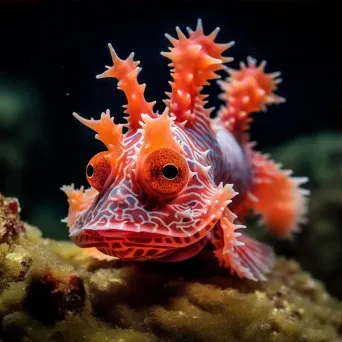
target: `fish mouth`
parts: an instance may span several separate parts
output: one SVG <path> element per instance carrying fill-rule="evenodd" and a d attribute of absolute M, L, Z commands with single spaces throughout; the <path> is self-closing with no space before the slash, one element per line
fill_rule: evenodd
<path fill-rule="evenodd" d="M 69 237 L 73 238 L 80 235 L 85 233 L 93 235 L 99 235 L 109 237 L 119 237 L 126 236 L 132 234 L 145 234 L 149 235 L 158 236 L 177 237 L 182 238 L 192 236 L 184 230 L 180 229 L 175 230 L 170 227 L 170 225 L 164 225 L 159 222 L 146 221 L 140 222 L 136 222 L 129 220 L 115 221 L 103 220 L 98 221 L 94 221 L 83 224 L 79 222 L 72 227 L 69 232 Z"/>
<path fill-rule="evenodd" d="M 145 247 L 153 245 L 153 239 L 165 237 L 165 235 L 158 231 L 153 231 L 149 225 L 145 224 L 131 224 L 131 222 L 119 222 L 117 223 L 112 223 L 108 226 L 104 227 L 97 225 L 91 225 L 82 227 L 71 231 L 69 235 L 76 245 L 83 248 L 92 247 L 108 246 L 109 243 L 115 246 L 115 242 L 119 243 L 122 243 L 126 245 L 132 245 Z"/>
<path fill-rule="evenodd" d="M 128 232 L 127 230 L 123 228 L 121 224 L 117 223 L 119 224 L 112 224 L 109 226 L 103 227 L 96 225 L 86 226 L 75 229 L 72 229 L 69 233 L 69 237 L 73 238 L 80 235 L 85 234 L 89 234 L 95 236 L 101 235 L 102 236 L 113 236 L 114 231 L 117 237 L 124 234 Z"/>
<path fill-rule="evenodd" d="M 71 234 L 71 239 L 78 247 L 85 248 L 95 247 L 99 251 L 104 254 L 122 259 L 137 261 L 155 260 L 170 254 L 175 251 L 175 246 L 171 245 L 166 245 L 162 243 L 157 243 L 158 239 L 162 240 L 162 235 L 155 233 L 145 234 L 147 233 L 130 232 L 114 229 L 99 230 L 99 228 L 95 229 L 83 229 L 85 228 Z"/>
<path fill-rule="evenodd" d="M 113 241 L 115 240 L 119 241 L 123 241 L 131 236 L 132 232 L 120 229 L 120 225 L 112 225 L 110 228 L 102 229 L 100 227 L 94 226 L 80 228 L 76 230 L 71 231 L 69 235 L 73 242 L 80 247 L 84 248 L 93 247 L 98 247 L 102 246 L 107 245 L 109 241 Z"/>

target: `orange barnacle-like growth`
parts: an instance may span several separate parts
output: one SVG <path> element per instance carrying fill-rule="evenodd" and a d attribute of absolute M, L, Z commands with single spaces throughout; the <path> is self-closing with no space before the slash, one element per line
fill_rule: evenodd
<path fill-rule="evenodd" d="M 249 125 L 252 120 L 250 114 L 261 110 L 265 111 L 267 105 L 285 102 L 285 99 L 273 93 L 277 88 L 277 84 L 281 83 L 281 79 L 277 78 L 281 72 L 276 72 L 268 74 L 264 71 L 266 64 L 264 60 L 258 67 L 255 58 L 247 57 L 247 67 L 242 61 L 240 70 L 236 70 L 228 68 L 227 69 L 231 76 L 227 80 L 218 82 L 223 92 L 220 97 L 226 102 L 225 106 L 221 108 L 218 114 L 225 127 L 233 133 L 240 142 L 246 142 L 246 132 L 249 128 Z"/>
<path fill-rule="evenodd" d="M 98 78 L 115 77 L 118 81 L 118 89 L 123 90 L 125 93 L 128 103 L 124 106 L 126 109 L 124 113 L 129 114 L 128 120 L 127 118 L 129 129 L 134 131 L 140 127 L 139 123 L 141 119 L 141 114 L 145 113 L 155 118 L 156 114 L 152 111 L 155 102 L 148 102 L 145 100 L 144 93 L 146 85 L 144 84 L 139 84 L 137 79 L 138 75 L 141 70 L 138 66 L 140 61 L 133 61 L 134 53 L 131 53 L 129 57 L 125 60 L 120 59 L 117 55 L 111 44 L 108 44 L 113 62 L 113 67 L 107 67 L 107 70 L 101 74 L 96 76 Z"/>
<path fill-rule="evenodd" d="M 209 85 L 208 81 L 219 77 L 215 72 L 224 68 L 223 63 L 228 62 L 234 58 L 224 57 L 221 54 L 235 43 L 233 42 L 226 44 L 219 44 L 214 41 L 219 30 L 217 27 L 210 35 L 205 35 L 203 31 L 201 20 L 198 20 L 197 29 L 194 31 L 188 28 L 189 37 L 186 37 L 178 27 L 176 28 L 178 39 L 174 38 L 167 34 L 165 35 L 174 46 L 169 48 L 170 52 L 162 52 L 161 54 L 171 60 L 170 66 L 173 67 L 171 71 L 173 82 L 170 82 L 171 86 L 171 93 L 165 93 L 170 97 L 165 102 L 172 113 L 176 116 L 176 120 L 181 122 L 187 120 L 187 124 L 191 124 L 195 118 L 194 111 L 195 104 L 199 103 L 203 106 L 206 102 L 204 100 L 205 96 L 201 94 L 202 89 L 204 85 Z M 209 113 L 209 111 L 204 111 L 204 113 Z"/>

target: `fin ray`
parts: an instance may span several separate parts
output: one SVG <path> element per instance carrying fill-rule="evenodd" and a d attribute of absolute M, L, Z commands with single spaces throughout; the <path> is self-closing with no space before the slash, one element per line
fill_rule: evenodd
<path fill-rule="evenodd" d="M 241 220 L 247 215 L 250 209 L 253 209 L 255 213 L 263 216 L 260 223 L 264 223 L 271 232 L 279 237 L 284 237 L 291 236 L 291 233 L 300 231 L 300 225 L 306 222 L 306 216 L 308 209 L 307 204 L 307 197 L 310 192 L 306 189 L 299 187 L 309 179 L 303 178 L 291 177 L 289 171 L 281 169 L 279 165 L 274 162 L 265 155 L 250 149 L 248 152 L 254 174 L 252 187 L 250 193 L 235 210 Z M 257 198 L 256 202 L 250 199 Z"/>
<path fill-rule="evenodd" d="M 215 254 L 219 261 L 221 266 L 228 267 L 230 268 L 231 274 L 236 274 L 240 277 L 244 277 L 254 281 L 266 281 L 266 274 L 270 272 L 274 264 L 275 257 L 271 247 L 263 243 L 259 242 L 248 236 L 242 233 L 237 233 L 236 230 L 241 228 L 241 226 L 233 223 L 234 217 L 227 207 L 218 226 L 211 236 L 211 241 L 214 245 L 216 249 Z"/>

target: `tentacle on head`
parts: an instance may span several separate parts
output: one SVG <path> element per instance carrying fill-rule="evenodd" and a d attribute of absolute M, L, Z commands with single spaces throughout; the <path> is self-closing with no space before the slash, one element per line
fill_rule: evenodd
<path fill-rule="evenodd" d="M 237 139 L 241 142 L 246 142 L 248 139 L 246 133 L 252 120 L 250 114 L 261 110 L 265 111 L 267 105 L 285 102 L 284 98 L 277 96 L 274 92 L 281 81 L 278 77 L 280 72 L 267 74 L 264 70 L 266 64 L 265 60 L 258 66 L 255 59 L 249 57 L 247 60 L 247 65 L 240 63 L 240 70 L 236 70 L 228 68 L 227 69 L 231 76 L 224 81 L 218 82 L 223 92 L 220 97 L 226 102 L 221 108 L 218 114 L 219 119 L 225 128 L 232 132 Z"/>
<path fill-rule="evenodd" d="M 140 130 L 144 138 L 142 147 L 140 153 L 146 155 L 157 149 L 162 148 L 171 148 L 183 154 L 183 152 L 179 145 L 176 141 L 173 135 L 175 128 L 173 124 L 175 117 L 173 116 L 169 116 L 169 112 L 166 108 L 163 113 L 156 118 L 152 118 L 145 114 L 142 115 L 142 121 L 140 122 L 141 128 Z"/>
<path fill-rule="evenodd" d="M 102 113 L 100 119 L 96 120 L 92 119 L 88 120 L 83 118 L 76 113 L 73 113 L 74 117 L 79 120 L 83 124 L 96 132 L 95 138 L 103 142 L 106 146 L 108 150 L 108 154 L 105 157 L 112 167 L 114 166 L 116 161 L 122 153 L 122 145 L 121 145 L 123 137 L 122 128 L 122 124 L 115 124 L 112 117 L 110 117 L 110 113 L 107 109 L 106 113 Z"/>
<path fill-rule="evenodd" d="M 166 35 L 174 47 L 169 48 L 171 52 L 162 52 L 161 54 L 171 60 L 170 66 L 172 67 L 171 73 L 174 81 L 170 82 L 171 86 L 171 93 L 166 93 L 170 99 L 164 101 L 179 122 L 187 121 L 186 125 L 192 125 L 196 120 L 196 116 L 203 116 L 208 119 L 211 110 L 203 109 L 195 114 L 195 107 L 202 107 L 207 103 L 204 100 L 206 96 L 201 93 L 203 86 L 209 84 L 208 81 L 213 79 L 218 78 L 217 71 L 224 68 L 223 63 L 229 62 L 234 59 L 222 56 L 223 52 L 235 43 L 219 44 L 214 41 L 219 30 L 217 27 L 210 35 L 205 35 L 203 31 L 201 20 L 199 18 L 196 30 L 194 31 L 188 28 L 189 36 L 187 38 L 178 27 L 176 28 L 178 39 L 174 38 L 167 34 Z"/>
<path fill-rule="evenodd" d="M 127 119 L 128 123 L 128 128 L 132 131 L 137 130 L 140 126 L 141 114 L 144 113 L 149 115 L 152 117 L 156 117 L 156 115 L 153 111 L 153 109 L 155 102 L 147 102 L 144 95 L 146 84 L 138 84 L 138 75 L 141 70 L 138 66 L 140 62 L 133 60 L 134 52 L 125 60 L 120 59 L 117 55 L 111 44 L 108 44 L 113 62 L 113 67 L 107 67 L 107 70 L 101 74 L 96 76 L 98 78 L 115 77 L 118 81 L 118 89 L 124 90 L 128 103 L 124 106 L 126 109 L 124 113 L 130 115 Z"/>

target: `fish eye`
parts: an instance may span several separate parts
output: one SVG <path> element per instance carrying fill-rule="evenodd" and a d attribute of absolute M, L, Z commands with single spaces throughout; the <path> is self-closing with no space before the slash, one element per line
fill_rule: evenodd
<path fill-rule="evenodd" d="M 175 165 L 171 164 L 167 164 L 163 167 L 162 172 L 163 176 L 167 179 L 171 180 L 176 178 L 178 174 L 178 169 Z"/>
<path fill-rule="evenodd" d="M 88 178 L 91 178 L 92 177 L 94 173 L 94 169 L 92 164 L 88 164 L 86 170 L 86 174 Z"/>
<path fill-rule="evenodd" d="M 189 168 L 187 163 L 183 156 L 175 150 L 168 148 L 161 148 L 150 153 L 145 159 L 142 170 L 142 183 L 144 190 L 153 195 L 173 196 L 182 190 L 186 186 L 189 175 Z"/>
<path fill-rule="evenodd" d="M 89 185 L 94 188 L 98 191 L 101 192 L 110 173 L 111 169 L 110 165 L 104 156 L 109 152 L 100 152 L 91 158 L 86 168 L 86 175 Z"/>

